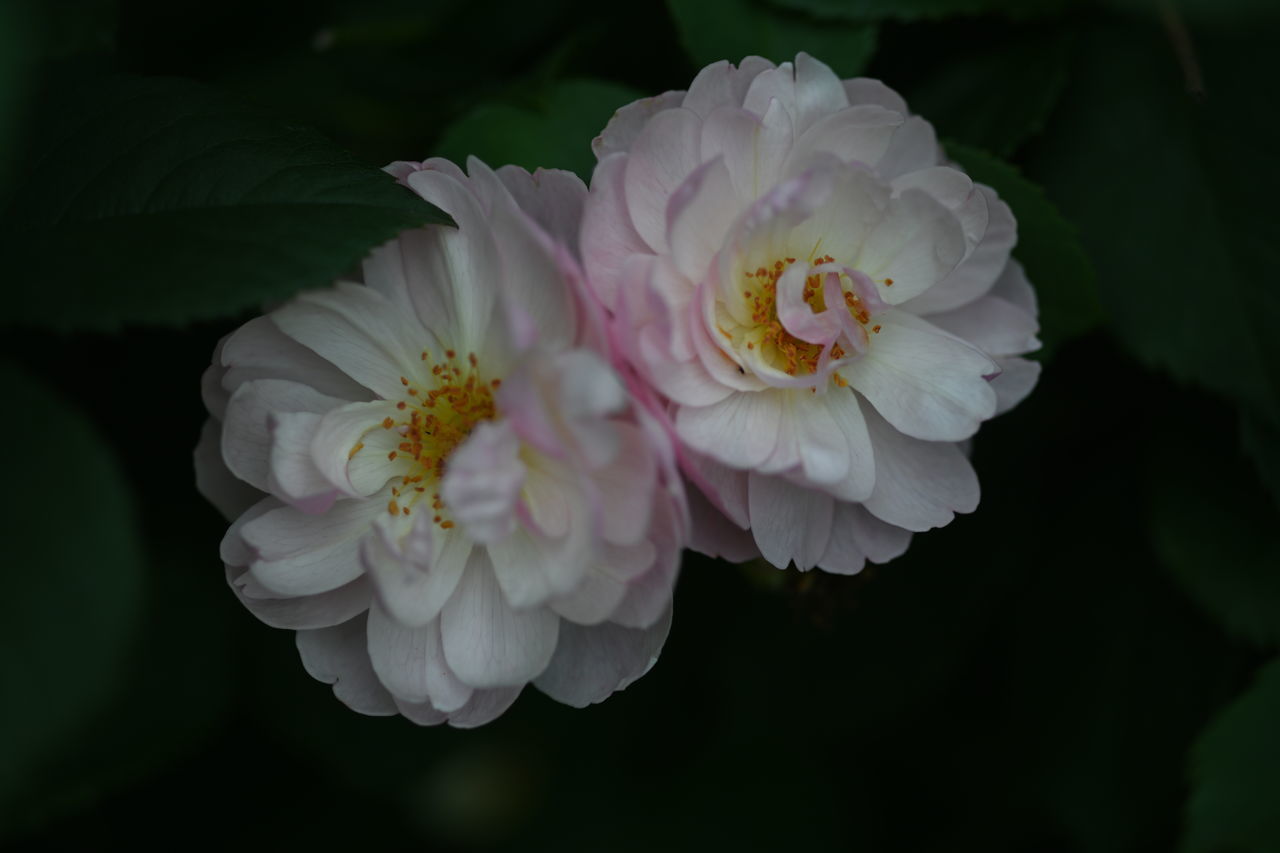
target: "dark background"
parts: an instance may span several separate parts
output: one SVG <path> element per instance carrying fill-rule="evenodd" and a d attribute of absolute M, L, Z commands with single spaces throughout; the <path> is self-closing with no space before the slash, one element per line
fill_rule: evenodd
<path fill-rule="evenodd" d="M 712 848 L 889 851 L 1183 851 L 1233 853 L 1280 850 L 1280 599 L 1277 218 L 1276 14 L 1263 2 L 1098 3 L 925 0 L 673 0 L 669 3 L 196 0 L 80 0 L 0 7 L 0 176 L 8 305 L 0 310 L 6 473 L 5 631 L 0 656 L 0 843 L 13 850 L 110 849 L 141 841 L 220 847 L 635 850 Z M 204 417 L 197 384 L 218 337 L 297 286 L 321 286 L 387 235 L 354 236 L 325 270 L 236 250 L 217 227 L 188 242 L 174 224 L 127 216 L 159 155 L 115 124 L 98 87 L 151 85 L 131 75 L 188 78 L 216 88 L 210 115 L 314 128 L 368 166 L 438 154 L 590 171 L 589 140 L 622 103 L 686 84 L 704 62 L 756 52 L 781 60 L 811 51 L 847 76 L 864 71 L 896 88 L 955 145 L 947 150 L 1011 201 L 1022 228 L 1018 251 L 1040 293 L 1046 347 L 1041 384 L 1026 402 L 982 429 L 973 450 L 984 493 L 977 513 L 917 538 L 904 558 L 847 578 L 686 559 L 669 643 L 652 673 L 602 705 L 575 712 L 529 689 L 506 715 L 482 730 L 420 729 L 400 718 L 358 717 L 302 672 L 290 635 L 256 623 L 227 590 L 216 550 L 225 524 L 193 490 L 190 455 Z M 262 152 L 235 147 L 216 168 L 197 159 L 172 180 L 231 182 Z M 301 257 L 339 251 L 315 223 L 280 240 Z"/>

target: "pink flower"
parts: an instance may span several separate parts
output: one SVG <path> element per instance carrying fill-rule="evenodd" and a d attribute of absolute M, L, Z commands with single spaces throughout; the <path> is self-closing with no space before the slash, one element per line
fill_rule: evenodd
<path fill-rule="evenodd" d="M 205 399 L 212 416 L 196 452 L 199 487 L 234 522 L 221 545 L 229 581 L 242 602 L 266 624 L 294 630 L 305 668 L 352 708 L 366 714 L 401 714 L 421 724 L 481 725 L 502 713 L 530 681 L 557 700 L 579 706 L 600 701 L 644 674 L 656 659 L 670 626 L 672 589 L 689 522 L 677 470 L 662 428 L 633 406 L 605 351 L 601 320 L 579 293 L 581 274 L 572 255 L 586 189 L 574 175 L 556 171 L 491 170 L 472 159 L 469 177 L 447 161 L 388 166 L 404 184 L 451 215 L 459 226 L 415 229 L 376 251 L 363 265 L 363 281 L 305 294 L 238 329 L 221 343 L 205 379 Z"/>
<path fill-rule="evenodd" d="M 589 282 L 611 315 L 614 337 L 640 375 L 665 399 L 688 473 L 715 510 L 696 504 L 695 548 L 739 559 L 756 547 L 772 564 L 850 573 L 903 552 L 912 532 L 940 526 L 978 504 L 978 482 L 962 448 L 983 421 L 1014 405 L 1033 388 L 1039 366 L 1018 356 L 1038 347 L 1035 299 L 1020 267 L 1008 257 L 1017 232 L 1008 206 L 945 160 L 930 126 L 882 83 L 864 78 L 841 82 L 823 63 L 801 53 L 792 66 L 749 57 L 737 68 L 723 61 L 701 70 L 689 88 L 634 103 L 619 110 L 593 145 L 599 159 L 584 216 L 580 245 Z"/>

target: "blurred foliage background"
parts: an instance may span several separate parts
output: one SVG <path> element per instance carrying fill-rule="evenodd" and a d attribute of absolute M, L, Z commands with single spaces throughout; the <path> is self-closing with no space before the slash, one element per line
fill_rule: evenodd
<path fill-rule="evenodd" d="M 1278 78 L 1271 66 L 1280 14 L 1271 0 L 676 0 L 612 4 L 574 0 L 189 0 L 0 2 L 0 202 L 6 298 L 0 306 L 0 379 L 6 392 L 5 618 L 0 623 L 0 843 L 10 850 L 108 849 L 143 840 L 212 847 L 626 850 L 678 849 L 1258 853 L 1280 850 L 1280 254 Z M 1020 224 L 1019 256 L 1039 291 L 1046 345 L 1042 383 L 1026 403 L 982 429 L 973 452 L 985 492 L 978 513 L 918 538 L 904 558 L 851 579 L 686 559 L 671 637 L 659 666 L 630 689 L 585 712 L 558 706 L 531 689 L 499 722 L 471 733 L 353 715 L 301 671 L 290 635 L 258 625 L 226 588 L 216 548 L 225 524 L 194 492 L 190 455 L 204 417 L 197 384 L 217 339 L 269 302 L 330 280 L 400 228 L 433 220 L 435 212 L 378 179 L 378 165 L 436 154 L 591 171 L 589 141 L 621 103 L 686 84 L 703 63 L 758 53 L 781 62 L 804 49 L 844 74 L 881 77 L 937 126 L 952 155 L 1011 202 Z"/>

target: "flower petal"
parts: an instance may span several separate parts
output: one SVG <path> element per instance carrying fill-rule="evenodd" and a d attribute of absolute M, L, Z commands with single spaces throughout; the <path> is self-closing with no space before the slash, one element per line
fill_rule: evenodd
<path fill-rule="evenodd" d="M 669 249 L 666 237 L 666 211 L 671 196 L 700 163 L 701 119 L 691 111 L 679 107 L 656 114 L 643 129 L 633 145 L 627 161 L 624 182 L 626 203 L 637 232 L 656 252 L 664 253 Z"/>
<path fill-rule="evenodd" d="M 600 135 L 593 139 L 591 144 L 598 161 L 602 162 L 615 153 L 625 152 L 632 147 L 640 133 L 651 119 L 660 112 L 680 106 L 686 95 L 685 90 L 666 92 L 656 96 L 640 99 L 618 109 L 611 118 Z"/>
<path fill-rule="evenodd" d="M 296 643 L 304 668 L 316 680 L 333 685 L 334 695 L 351 709 L 363 714 L 379 716 L 387 716 L 396 714 L 396 707 L 391 696 L 378 680 L 372 668 L 366 648 L 366 618 L 362 615 L 337 626 L 315 630 L 301 630 L 297 632 Z"/>
<path fill-rule="evenodd" d="M 667 212 L 667 241 L 670 246 L 671 256 L 680 272 L 696 283 L 706 275 L 738 212 L 741 204 L 724 159 L 718 157 L 696 168 L 671 196 Z"/>
<path fill-rule="evenodd" d="M 1001 414 L 1011 409 L 1024 399 L 1034 388 L 1041 372 L 1041 365 L 1037 362 L 1015 357 L 999 357 L 994 359 L 1001 370 L 1000 375 L 991 380 L 991 385 L 997 396 L 996 414 Z"/>
<path fill-rule="evenodd" d="M 778 443 L 781 414 L 781 390 L 772 389 L 758 392 L 738 392 L 715 404 L 703 407 L 681 406 L 676 415 L 676 430 L 681 439 L 694 449 L 733 467 L 746 468 L 757 466 L 767 459 Z"/>
<path fill-rule="evenodd" d="M 362 573 L 357 551 L 360 538 L 367 533 L 380 506 L 371 501 L 338 501 L 325 515 L 308 515 L 286 505 L 273 509 L 245 524 L 239 534 L 257 554 L 250 566 L 254 578 L 269 590 L 282 595 L 310 595 L 329 591 L 352 581 Z"/>
<path fill-rule="evenodd" d="M 589 627 L 563 622 L 556 652 L 547 668 L 534 682 L 536 687 L 557 701 L 579 708 L 602 701 L 615 692 L 623 689 L 646 673 L 656 661 L 668 635 L 671 623 L 671 611 L 669 607 L 663 617 L 646 629 L 628 628 L 609 623 Z"/>
<path fill-rule="evenodd" d="M 271 439 L 269 419 L 272 413 L 303 412 L 324 413 L 343 403 L 297 382 L 273 379 L 260 379 L 241 384 L 232 395 L 227 405 L 221 439 L 221 452 L 227 466 L 235 476 L 264 492 L 270 490 L 270 463 Z"/>
<path fill-rule="evenodd" d="M 990 188 L 979 184 L 975 185 L 987 202 L 988 224 L 980 242 L 968 256 L 938 284 L 912 299 L 906 307 L 917 314 L 930 314 L 950 310 L 973 301 L 989 291 L 1009 260 L 1009 253 L 1017 240 L 1017 229 L 1011 210 Z"/>
<path fill-rule="evenodd" d="M 880 414 L 899 430 L 916 438 L 933 441 L 953 441 L 967 438 L 976 431 L 981 422 L 995 414 L 995 394 L 986 378 L 997 371 L 995 364 L 979 351 L 903 312 L 893 311 L 877 317 L 883 331 L 874 336 L 868 351 L 840 370 L 844 378 L 868 399 Z"/>
<path fill-rule="evenodd" d="M 750 472 L 748 487 L 752 532 L 764 558 L 778 568 L 785 568 L 793 561 L 801 572 L 813 568 L 826 552 L 831 534 L 834 500 L 823 492 L 798 486 L 781 477 L 764 475 Z"/>
<path fill-rule="evenodd" d="M 294 597 L 276 597 L 256 582 L 248 571 L 229 566 L 226 570 L 227 581 L 242 604 L 262 622 L 272 627 L 295 630 L 311 630 L 335 626 L 357 617 L 368 609 L 372 600 L 371 589 L 367 579 L 362 577 L 328 592 L 315 595 Z"/>
<path fill-rule="evenodd" d="M 472 689 L 454 676 L 446 662 L 442 647 L 440 622 L 433 621 L 419 628 L 409 628 L 397 623 L 376 604 L 370 611 L 368 619 L 368 652 L 372 667 L 381 682 L 396 699 L 414 703 L 428 701 L 438 710 L 447 713 L 461 708 L 472 697 Z"/>
<path fill-rule="evenodd" d="M 942 441 L 922 441 L 903 434 L 875 413 L 868 410 L 867 421 L 876 450 L 876 488 L 864 505 L 874 516 L 892 525 L 912 531 L 922 531 L 947 525 L 957 512 L 966 513 L 976 508 L 979 498 L 979 488 L 977 478 L 967 458 L 955 443 Z"/>
<path fill-rule="evenodd" d="M 221 423 L 209 417 L 202 427 L 201 434 L 193 455 L 197 489 L 227 520 L 233 520 L 262 498 L 262 493 L 232 474 L 221 453 Z"/>
<path fill-rule="evenodd" d="M 519 457 L 520 443 L 509 422 L 480 423 L 465 441 L 450 455 L 440 494 L 456 521 L 462 524 L 468 536 L 477 543 L 488 543 L 510 535 L 517 525 L 516 507 L 526 476 L 526 467 Z"/>
<path fill-rule="evenodd" d="M 372 580 L 379 602 L 388 615 L 407 627 L 420 627 L 435 619 L 453 594 L 466 567 L 472 548 L 471 542 L 461 533 L 435 529 L 427 513 L 418 513 L 413 519 L 409 532 L 403 534 L 407 542 L 388 542 L 385 527 L 389 521 L 386 515 L 378 518 L 379 535 L 368 536 L 362 542 L 359 554 L 362 566 Z M 424 550 L 429 557 L 424 561 L 420 556 Z"/>
<path fill-rule="evenodd" d="M 462 682 L 474 688 L 513 687 L 532 680 L 545 669 L 555 649 L 560 620 L 555 614 L 543 608 L 519 611 L 512 609 L 505 599 L 488 558 L 482 551 L 476 550 L 456 593 L 442 613 L 441 624 L 445 656 L 449 666 Z"/>
<path fill-rule="evenodd" d="M 962 224 L 955 214 L 930 194 L 918 189 L 908 189 L 890 199 L 885 216 L 867 237 L 853 266 L 873 279 L 884 302 L 895 306 L 924 292 L 945 278 L 964 257 L 966 246 Z"/>
<path fill-rule="evenodd" d="M 650 249 L 633 225 L 627 203 L 624 185 L 628 156 L 624 153 L 614 153 L 607 156 L 598 164 L 592 177 L 591 190 L 586 202 L 582 222 L 581 242 L 583 265 L 595 294 L 608 309 L 616 310 L 618 302 L 618 289 L 624 263 L 629 257 L 649 253 Z"/>

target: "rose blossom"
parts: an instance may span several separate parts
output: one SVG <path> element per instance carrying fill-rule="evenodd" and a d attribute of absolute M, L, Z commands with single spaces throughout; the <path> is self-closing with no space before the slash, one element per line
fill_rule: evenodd
<path fill-rule="evenodd" d="M 641 376 L 665 399 L 689 477 L 723 516 L 701 509 L 694 547 L 740 559 L 756 547 L 772 564 L 850 573 L 903 552 L 912 532 L 940 526 L 978 504 L 978 482 L 961 445 L 985 420 L 1017 403 L 1034 386 L 1039 366 L 1018 356 L 1038 347 L 1035 299 L 1020 267 L 1008 257 L 1017 232 L 1008 206 L 945 159 L 929 123 L 909 113 L 902 98 L 874 79 L 839 80 L 827 66 L 802 53 L 792 66 L 749 57 L 737 68 L 723 61 L 702 69 L 688 89 L 638 101 L 619 110 L 593 145 L 598 158 L 584 217 L 580 244 L 588 279 L 612 318 L 613 334 Z"/>
<path fill-rule="evenodd" d="M 363 281 L 305 294 L 241 327 L 221 343 L 204 381 L 210 420 L 196 453 L 200 489 L 234 521 L 221 546 L 229 582 L 244 605 L 267 624 L 294 630 L 305 668 L 352 708 L 366 714 L 401 714 L 421 724 L 480 725 L 503 713 L 529 681 L 557 700 L 578 706 L 600 701 L 642 675 L 656 659 L 670 626 L 671 592 L 689 522 L 674 458 L 662 427 L 632 405 L 603 348 L 602 321 L 579 296 L 580 274 L 572 255 L 586 187 L 568 172 L 490 169 L 472 159 L 469 177 L 447 161 L 387 167 L 407 186 L 451 215 L 457 224 L 411 230 L 374 252 L 363 266 Z"/>

